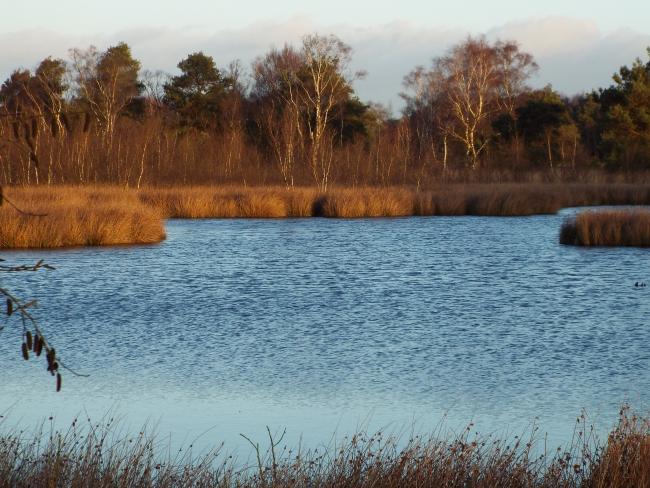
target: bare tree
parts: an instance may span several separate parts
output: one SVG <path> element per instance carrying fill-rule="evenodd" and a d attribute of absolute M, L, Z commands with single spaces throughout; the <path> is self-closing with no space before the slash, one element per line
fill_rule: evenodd
<path fill-rule="evenodd" d="M 538 70 L 538 66 L 531 54 L 520 51 L 518 43 L 511 41 L 498 41 L 495 45 L 497 66 L 499 79 L 497 87 L 498 95 L 497 101 L 502 111 L 510 117 L 513 125 L 512 129 L 516 163 L 520 162 L 520 144 L 516 110 L 521 103 L 522 96 L 531 90 L 525 82 Z"/>
<path fill-rule="evenodd" d="M 438 126 L 444 142 L 443 165 L 446 169 L 447 138 L 451 137 L 463 146 L 468 162 L 474 170 L 479 166 L 480 158 L 490 139 L 490 119 L 496 112 L 507 113 L 512 120 L 516 121 L 516 110 L 524 93 L 529 90 L 525 82 L 537 68 L 531 55 L 520 51 L 517 43 L 497 41 L 493 46 L 483 38 L 469 38 L 455 46 L 444 56 L 434 59 L 432 68 L 428 71 L 421 67 L 415 69 L 405 80 L 404 85 L 411 92 L 404 97 L 407 101 L 407 111 L 424 117 Z"/>
<path fill-rule="evenodd" d="M 466 41 L 452 48 L 448 55 L 438 58 L 435 62 L 435 69 L 440 73 L 440 80 L 459 126 L 451 129 L 451 135 L 464 145 L 468 159 L 473 170 L 479 166 L 479 158 L 489 139 L 482 131 L 491 113 L 495 110 L 496 90 L 499 79 L 495 60 L 496 56 L 496 49 L 488 44 L 484 39 L 478 39 L 468 38 Z"/>
<path fill-rule="evenodd" d="M 164 97 L 164 85 L 169 82 L 170 76 L 169 74 L 161 70 L 157 70 L 153 71 L 149 70 L 142 70 L 140 77 L 140 81 L 142 88 L 142 93 L 145 98 L 157 106 L 162 106 Z"/>
<path fill-rule="evenodd" d="M 400 94 L 406 102 L 405 114 L 411 122 L 417 135 L 417 143 L 420 147 L 421 169 L 426 166 L 426 160 L 430 154 L 436 162 L 442 162 L 443 176 L 447 173 L 449 154 L 449 140 L 457 121 L 445 90 L 446 86 L 442 71 L 433 69 L 428 71 L 419 66 L 404 78 L 403 85 L 407 91 Z"/>
<path fill-rule="evenodd" d="M 308 111 L 307 123 L 310 142 L 310 156 L 309 161 L 312 174 L 319 189 L 326 190 L 328 185 L 332 166 L 332 155 L 331 148 L 333 140 L 328 134 L 327 127 L 333 108 L 347 98 L 352 91 L 351 85 L 354 79 L 364 76 L 364 72 L 349 73 L 352 49 L 335 35 L 324 36 L 316 34 L 304 36 L 302 44 L 302 56 L 304 57 L 306 76 L 298 76 L 301 98 Z"/>
<path fill-rule="evenodd" d="M 0 88 L 0 99 L 1 113 L 11 119 L 13 128 L 13 146 L 18 149 L 19 158 L 23 160 L 27 182 L 30 183 L 30 177 L 33 170 L 36 184 L 39 184 L 39 147 L 42 135 L 50 128 L 51 134 L 54 138 L 65 131 L 65 124 L 61 121 L 66 120 L 63 110 L 64 102 L 63 98 L 66 87 L 62 80 L 66 69 L 64 61 L 45 58 L 38 66 L 33 74 L 28 70 L 15 70 Z M 50 182 L 52 157 L 50 163 L 48 174 L 48 183 Z"/>
<path fill-rule="evenodd" d="M 224 164 L 224 170 L 226 177 L 230 177 L 240 167 L 243 148 L 245 144 L 245 127 L 243 114 L 246 94 L 248 87 L 244 80 L 242 64 L 238 59 L 230 62 L 224 73 L 227 83 L 230 87 L 226 94 L 222 103 L 222 109 L 223 127 L 226 146 L 226 154 Z"/>
<path fill-rule="evenodd" d="M 286 44 L 282 50 L 273 49 L 262 58 L 258 58 L 253 64 L 253 75 L 254 79 L 253 94 L 258 106 L 257 115 L 258 123 L 268 139 L 275 160 L 286 187 L 293 188 L 295 166 L 304 146 L 304 134 L 302 125 L 305 109 L 300 96 L 298 82 L 300 70 L 305 65 L 301 54 Z"/>

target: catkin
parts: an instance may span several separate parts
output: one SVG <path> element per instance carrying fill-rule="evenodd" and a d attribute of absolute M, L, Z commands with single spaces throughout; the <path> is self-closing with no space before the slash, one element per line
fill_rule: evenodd
<path fill-rule="evenodd" d="M 56 378 L 56 390 L 58 393 L 61 389 L 62 383 L 62 378 L 60 373 L 57 373 Z"/>
<path fill-rule="evenodd" d="M 7 315 L 10 316 L 13 314 L 13 303 L 11 299 L 7 299 L 6 303 L 7 307 Z"/>
<path fill-rule="evenodd" d="M 28 350 L 32 350 L 33 344 L 33 339 L 31 331 L 27 330 L 25 335 L 26 337 L 26 342 Z"/>
<path fill-rule="evenodd" d="M 29 359 L 29 355 L 27 347 L 27 344 L 23 342 L 21 347 L 22 355 L 25 361 Z"/>

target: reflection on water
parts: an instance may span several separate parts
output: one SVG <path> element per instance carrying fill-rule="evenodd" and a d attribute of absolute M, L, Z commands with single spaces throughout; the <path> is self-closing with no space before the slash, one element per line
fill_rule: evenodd
<path fill-rule="evenodd" d="M 38 297 L 41 307 L 37 314 L 66 362 L 91 375 L 88 379 L 65 375 L 63 393 L 57 394 L 41 363 L 21 361 L 18 332 L 6 329 L 1 333 L 0 353 L 4 359 L 0 387 L 0 413 L 9 410 L 10 421 L 30 426 L 52 414 L 63 424 L 82 411 L 97 419 L 111 409 L 131 425 L 153 422 L 160 433 L 184 441 L 206 431 L 201 441 L 212 445 L 223 440 L 230 449 L 242 446 L 241 432 L 262 439 L 267 425 L 273 430 L 287 428 L 289 442 L 326 443 L 334 432 L 346 433 L 359 427 L 431 430 L 445 414 L 452 429 L 474 419 L 480 431 L 521 430 L 535 420 L 557 441 L 566 440 L 582 407 L 605 429 L 614 423 L 620 402 L 629 399 L 636 408 L 647 409 L 650 398 L 650 289 L 634 289 L 635 280 L 650 281 L 650 252 L 637 249 L 583 249 L 559 246 L 557 236 L 563 215 L 520 218 L 417 218 L 362 220 L 219 220 L 167 222 L 168 239 L 161 246 L 4 254 L 12 262 L 29 262 L 41 257 L 58 268 L 55 272 L 2 276 L 3 283 L 26 297 Z"/>

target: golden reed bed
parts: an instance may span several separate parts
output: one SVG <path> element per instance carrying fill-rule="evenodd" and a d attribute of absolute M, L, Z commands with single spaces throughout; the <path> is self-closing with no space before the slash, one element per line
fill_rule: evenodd
<path fill-rule="evenodd" d="M 132 189 L 110 186 L 44 186 L 3 189 L 7 200 L 0 208 L 0 248 L 42 248 L 155 243 L 165 239 L 164 218 L 282 218 L 305 217 L 354 218 L 446 215 L 519 216 L 554 213 L 564 207 L 590 205 L 617 205 L 650 204 L 650 184 L 532 184 L 452 184 L 419 191 L 413 188 L 350 188 L 334 189 L 323 193 L 314 188 L 250 187 L 193 187 Z M 16 211 L 8 202 L 14 203 L 23 213 Z"/>
<path fill-rule="evenodd" d="M 0 248 L 10 249 L 27 248 L 48 248 L 86 246 L 100 246 L 153 243 L 159 242 L 165 238 L 164 224 L 159 211 L 140 202 L 136 193 L 111 189 L 62 187 L 58 188 L 32 188 L 5 190 L 6 200 L 0 209 Z M 13 203 L 20 211 L 16 210 L 9 202 Z"/>

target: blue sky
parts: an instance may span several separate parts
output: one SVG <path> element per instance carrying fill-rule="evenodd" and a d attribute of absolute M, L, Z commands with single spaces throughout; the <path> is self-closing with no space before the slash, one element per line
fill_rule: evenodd
<path fill-rule="evenodd" d="M 533 1 L 496 0 L 488 1 L 331 0 L 326 2 L 307 2 L 303 0 L 243 1 L 187 0 L 183 1 L 113 0 L 109 3 L 87 0 L 31 1 L 5 7 L 0 18 L 0 77 L 4 78 L 16 67 L 30 67 L 46 56 L 65 57 L 69 47 L 87 47 L 91 42 L 101 49 L 120 41 L 127 41 L 145 68 L 173 72 L 177 62 L 190 52 L 202 50 L 214 56 L 220 66 L 225 66 L 231 59 L 240 58 L 245 66 L 257 55 L 262 54 L 271 46 L 298 41 L 303 34 L 316 31 L 336 34 L 355 49 L 355 67 L 368 70 L 368 78 L 358 83 L 360 97 L 399 107 L 400 80 L 416 65 L 425 64 L 468 34 L 485 34 L 490 38 L 514 39 L 535 56 L 542 68 L 532 85 L 541 86 L 550 83 L 568 95 L 608 84 L 612 73 L 620 66 L 645 53 L 645 46 L 650 45 L 650 1 L 620 0 L 616 2 L 559 0 Z"/>

